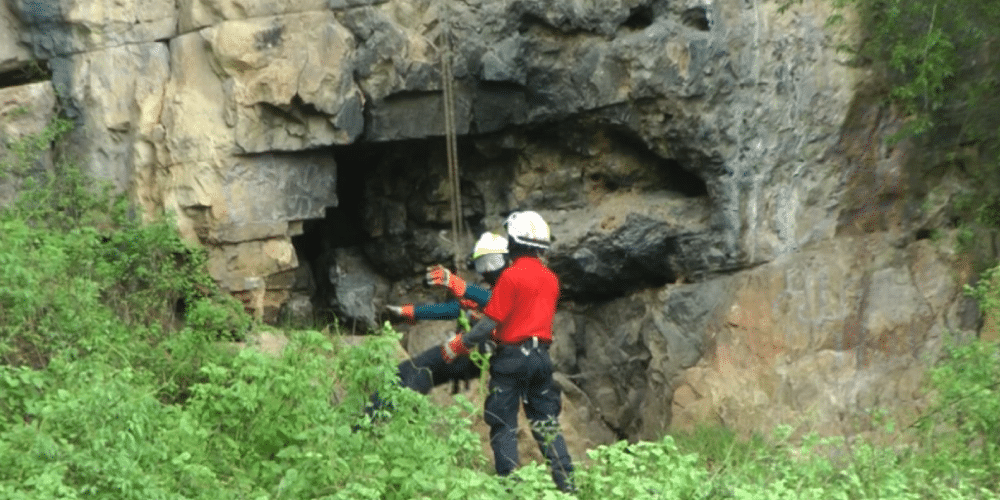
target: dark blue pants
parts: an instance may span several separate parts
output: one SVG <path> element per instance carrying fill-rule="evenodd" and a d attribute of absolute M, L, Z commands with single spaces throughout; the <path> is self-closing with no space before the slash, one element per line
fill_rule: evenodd
<path fill-rule="evenodd" d="M 428 349 L 417 356 L 402 362 L 396 367 L 400 385 L 426 395 L 436 386 L 449 382 L 467 381 L 481 376 L 481 370 L 466 356 L 460 358 L 451 363 L 447 363 L 442 356 L 440 346 L 435 346 Z M 377 392 L 370 396 L 371 404 L 365 409 L 370 415 L 372 410 L 388 408 L 390 403 L 382 399 Z"/>
<path fill-rule="evenodd" d="M 497 475 L 506 476 L 519 464 L 516 435 L 519 404 L 523 401 L 526 415 L 529 420 L 533 436 L 551 466 L 553 479 L 561 491 L 571 489 L 570 476 L 573 470 L 571 460 L 558 424 L 558 418 L 561 411 L 561 392 L 552 377 L 552 366 L 547 346 L 540 346 L 529 350 L 516 346 L 506 346 L 498 349 L 490 361 L 490 392 L 485 403 L 485 422 L 490 425 L 490 441 L 494 453 Z"/>
<path fill-rule="evenodd" d="M 448 364 L 442 357 L 440 346 L 434 346 L 415 357 L 404 361 L 398 365 L 397 369 L 400 381 L 403 386 L 427 395 L 433 387 L 452 381 L 464 381 L 481 377 L 480 369 L 472 362 L 468 356 L 464 356 Z"/>

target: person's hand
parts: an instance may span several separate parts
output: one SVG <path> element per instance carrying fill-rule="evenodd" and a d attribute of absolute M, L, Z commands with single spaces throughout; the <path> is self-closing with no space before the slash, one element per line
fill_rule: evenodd
<path fill-rule="evenodd" d="M 464 344 L 462 340 L 462 333 L 457 333 L 452 339 L 442 345 L 441 350 L 443 359 L 448 363 L 452 363 L 456 358 L 469 354 L 469 349 Z"/>
<path fill-rule="evenodd" d="M 450 271 L 441 265 L 438 265 L 427 268 L 427 273 L 425 277 L 427 283 L 431 285 L 442 286 L 448 288 L 455 297 L 460 298 L 464 296 L 467 286 L 465 280 Z"/>
<path fill-rule="evenodd" d="M 415 321 L 415 313 L 413 304 L 406 304 L 401 306 L 393 305 L 389 305 L 385 306 L 387 312 L 397 317 L 405 319 L 411 323 Z"/>

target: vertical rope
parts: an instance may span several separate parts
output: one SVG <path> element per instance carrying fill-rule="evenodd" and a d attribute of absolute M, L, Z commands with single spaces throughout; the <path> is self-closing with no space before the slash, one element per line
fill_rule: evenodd
<path fill-rule="evenodd" d="M 447 0 L 443 0 L 440 5 L 444 5 L 442 14 L 443 20 L 441 62 L 440 60 L 443 95 L 443 108 L 445 127 L 446 153 L 450 190 L 452 237 L 455 271 L 459 269 L 460 256 L 461 252 L 460 239 L 463 229 L 459 170 L 457 156 L 457 143 L 454 113 L 454 104 L 455 98 L 451 66 L 450 17 L 450 7 Z"/>

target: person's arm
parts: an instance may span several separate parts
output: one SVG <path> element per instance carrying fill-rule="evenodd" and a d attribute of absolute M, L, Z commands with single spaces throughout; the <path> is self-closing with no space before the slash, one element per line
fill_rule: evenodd
<path fill-rule="evenodd" d="M 469 352 L 469 347 L 477 344 L 487 339 L 495 328 L 507 317 L 514 302 L 515 291 L 512 283 L 502 274 L 493 290 L 489 301 L 484 310 L 484 317 L 465 335 L 458 334 L 442 346 L 442 354 L 445 360 L 449 363 L 459 356 Z"/>
<path fill-rule="evenodd" d="M 490 290 L 475 284 L 467 284 L 465 291 L 464 298 L 472 301 L 478 304 L 479 307 L 485 307 L 489 301 L 491 296 L 491 292 Z"/>
<path fill-rule="evenodd" d="M 472 284 L 467 282 L 454 273 L 439 265 L 428 269 L 427 274 L 425 278 L 428 284 L 438 286 L 446 287 L 457 299 L 467 299 L 476 303 L 479 307 L 483 307 L 489 302 L 491 294 L 489 290 L 478 285 Z"/>
<path fill-rule="evenodd" d="M 461 309 L 459 302 L 457 300 L 434 304 L 419 305 L 414 307 L 414 315 L 415 319 L 432 319 L 439 320 L 456 319 L 459 317 Z"/>
<path fill-rule="evenodd" d="M 400 306 L 390 305 L 386 306 L 386 310 L 395 315 L 405 319 L 411 323 L 419 319 L 434 319 L 439 320 L 458 319 L 461 309 L 460 305 L 458 301 L 450 301 L 442 303 L 419 305 L 407 304 Z"/>
<path fill-rule="evenodd" d="M 427 268 L 427 272 L 425 276 L 426 283 L 430 285 L 441 286 L 446 288 L 457 298 L 462 298 L 465 294 L 467 286 L 467 282 L 455 273 L 453 273 L 443 266 L 438 265 Z"/>
<path fill-rule="evenodd" d="M 489 339 L 492 333 L 498 325 L 498 323 L 488 317 L 484 317 L 474 325 L 470 331 L 463 335 L 462 341 L 465 346 L 470 347 L 481 343 Z"/>
<path fill-rule="evenodd" d="M 468 332 L 464 334 L 460 333 L 456 334 L 451 340 L 442 345 L 442 355 L 446 362 L 450 363 L 459 357 L 469 353 L 472 346 L 477 345 L 485 341 L 489 338 L 491 333 L 496 327 L 497 323 L 488 317 L 484 317 Z"/>

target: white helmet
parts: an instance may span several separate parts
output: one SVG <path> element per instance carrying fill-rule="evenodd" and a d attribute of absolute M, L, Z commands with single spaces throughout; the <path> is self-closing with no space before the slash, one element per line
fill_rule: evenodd
<path fill-rule="evenodd" d="M 494 272 L 503 268 L 506 264 L 506 255 L 508 252 L 508 243 L 506 238 L 494 233 L 487 232 L 482 234 L 475 246 L 470 259 L 471 266 L 479 273 Z"/>
<path fill-rule="evenodd" d="M 542 217 L 536 212 L 532 211 L 525 211 L 521 212 L 514 212 L 508 217 L 504 224 L 506 230 L 509 238 L 519 245 L 536 248 L 544 249 L 548 249 L 551 243 L 551 239 L 549 227 Z"/>

